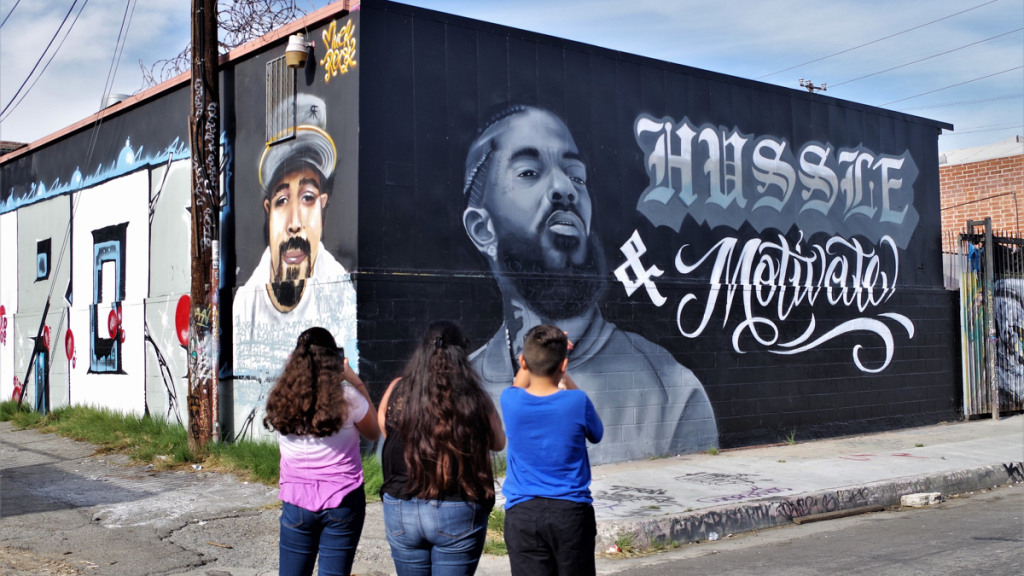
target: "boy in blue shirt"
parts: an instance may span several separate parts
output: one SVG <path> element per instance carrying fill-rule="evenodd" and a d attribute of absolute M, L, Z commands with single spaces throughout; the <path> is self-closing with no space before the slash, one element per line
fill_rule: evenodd
<path fill-rule="evenodd" d="M 586 442 L 599 443 L 603 435 L 603 425 L 586 393 L 578 389 L 565 373 L 569 343 L 565 334 L 556 326 L 540 325 L 531 329 L 525 337 L 523 353 L 519 356 L 520 370 L 512 386 L 503 392 L 500 400 L 508 441 L 506 478 L 502 491 L 506 499 L 505 538 L 513 576 L 567 575 L 595 575 L 594 555 L 596 524 L 590 489 L 591 474 Z"/>

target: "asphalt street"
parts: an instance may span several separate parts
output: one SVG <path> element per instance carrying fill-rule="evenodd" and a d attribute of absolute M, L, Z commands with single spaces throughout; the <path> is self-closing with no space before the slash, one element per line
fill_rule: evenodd
<path fill-rule="evenodd" d="M 762 576 L 766 574 L 811 575 L 845 575 L 942 576 L 983 574 L 1002 575 L 1024 575 L 1024 485 L 1017 484 L 961 496 L 926 508 L 905 508 L 841 519 L 801 525 L 792 525 L 711 542 L 684 546 L 672 552 L 615 562 L 601 561 L 601 573 L 623 576 L 702 575 Z"/>

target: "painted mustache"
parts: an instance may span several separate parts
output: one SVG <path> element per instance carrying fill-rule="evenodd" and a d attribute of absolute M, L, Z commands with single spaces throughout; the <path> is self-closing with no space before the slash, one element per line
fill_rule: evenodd
<path fill-rule="evenodd" d="M 293 237 L 281 243 L 279 247 L 280 263 L 279 267 L 288 269 L 285 279 L 291 280 L 297 278 L 298 274 L 298 267 L 305 261 L 309 259 L 311 252 L 311 246 L 308 240 L 302 237 Z"/>

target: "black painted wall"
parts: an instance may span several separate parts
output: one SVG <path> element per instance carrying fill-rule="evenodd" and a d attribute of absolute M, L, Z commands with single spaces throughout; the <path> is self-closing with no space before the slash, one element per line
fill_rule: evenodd
<path fill-rule="evenodd" d="M 940 125 L 928 120 L 391 3 L 370 1 L 362 4 L 359 169 L 360 173 L 358 306 L 361 368 L 381 385 L 398 374 L 415 341 L 432 319 L 459 320 L 477 346 L 486 345 L 512 316 L 485 252 L 471 241 L 464 225 L 466 156 L 481 127 L 509 102 L 544 109 L 564 124 L 585 163 L 587 192 L 593 204 L 591 232 L 603 248 L 603 294 L 597 303 L 601 316 L 631 336 L 639 335 L 656 346 L 634 356 L 668 354 L 694 374 L 708 396 L 722 447 L 778 441 L 793 430 L 802 438 L 930 423 L 955 417 L 958 366 L 954 362 L 958 329 L 949 294 L 941 288 L 937 139 Z M 784 213 L 766 216 L 736 206 L 703 217 L 692 208 L 678 226 L 655 226 L 658 210 L 641 211 L 637 205 L 654 180 L 635 128 L 641 117 L 716 129 L 723 141 L 735 130 L 746 138 L 743 193 L 751 203 L 761 197 L 752 180 L 751 149 L 763 136 L 784 143 L 799 173 L 798 151 L 814 142 L 829 150 L 838 182 L 850 164 L 835 164 L 841 151 L 870 153 L 869 167 L 882 158 L 903 158 L 904 189 L 891 194 L 890 214 L 911 204 L 918 217 L 896 224 L 879 221 L 880 180 L 863 186 L 876 208 L 874 221 L 842 219 L 842 205 L 852 193 L 833 186 L 833 211 L 815 221 L 799 210 L 807 186 L 797 183 Z M 733 265 L 746 242 L 782 243 L 809 251 L 834 239 L 876 254 L 890 294 L 875 306 L 833 305 L 821 294 L 812 306 L 804 301 L 783 318 L 777 311 L 778 297 L 761 306 L 754 298 L 751 315 L 778 326 L 778 337 L 772 345 L 759 344 L 748 329 L 735 334 L 744 317 L 741 286 L 727 316 L 724 288 L 705 328 L 692 338 L 710 295 L 715 246 L 735 239 Z M 594 374 L 587 388 L 610 429 L 611 446 L 595 454 L 599 462 L 662 452 L 706 449 L 707 439 L 692 428 L 667 440 L 644 418 L 665 419 L 650 408 L 660 397 L 638 381 L 637 372 L 661 370 L 626 355 L 600 363 L 609 374 Z M 664 301 L 659 307 L 643 285 L 630 294 L 613 273 L 621 265 L 632 283 L 638 272 L 656 265 L 664 274 L 651 277 Z M 808 332 L 805 345 L 835 329 L 843 333 L 795 355 L 778 346 Z M 622 248 L 636 231 L 645 247 L 639 269 L 630 268 Z M 713 185 L 700 168 L 709 155 L 704 147 L 693 154 L 695 193 Z M 684 275 L 676 266 L 677 253 L 689 265 L 710 252 L 709 262 Z M 557 285 L 565 277 L 553 269 L 546 281 Z M 679 314 L 678 305 L 688 295 L 694 296 Z"/>

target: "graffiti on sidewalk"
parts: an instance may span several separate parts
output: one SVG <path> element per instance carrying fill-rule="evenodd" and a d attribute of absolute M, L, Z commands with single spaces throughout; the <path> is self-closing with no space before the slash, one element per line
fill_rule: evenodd
<path fill-rule="evenodd" d="M 694 472 L 673 478 L 677 481 L 687 483 L 710 486 L 718 486 L 743 484 L 754 485 L 757 474 L 734 473 Z"/>
<path fill-rule="evenodd" d="M 1024 462 L 1018 462 L 1014 463 L 1002 464 L 1009 478 L 1009 482 L 1020 483 L 1024 483 Z"/>
<path fill-rule="evenodd" d="M 763 488 L 756 486 L 752 486 L 748 491 L 736 494 L 720 496 L 710 496 L 697 499 L 697 502 L 706 503 L 724 503 L 764 497 L 782 493 L 791 492 L 792 488 L 768 487 Z"/>
<path fill-rule="evenodd" d="M 595 508 L 600 508 L 611 510 L 624 504 L 631 504 L 640 506 L 636 513 L 642 514 L 659 510 L 664 506 L 680 506 L 673 496 L 668 495 L 665 489 L 628 486 L 612 485 L 610 489 L 598 491 L 595 495 Z"/>

